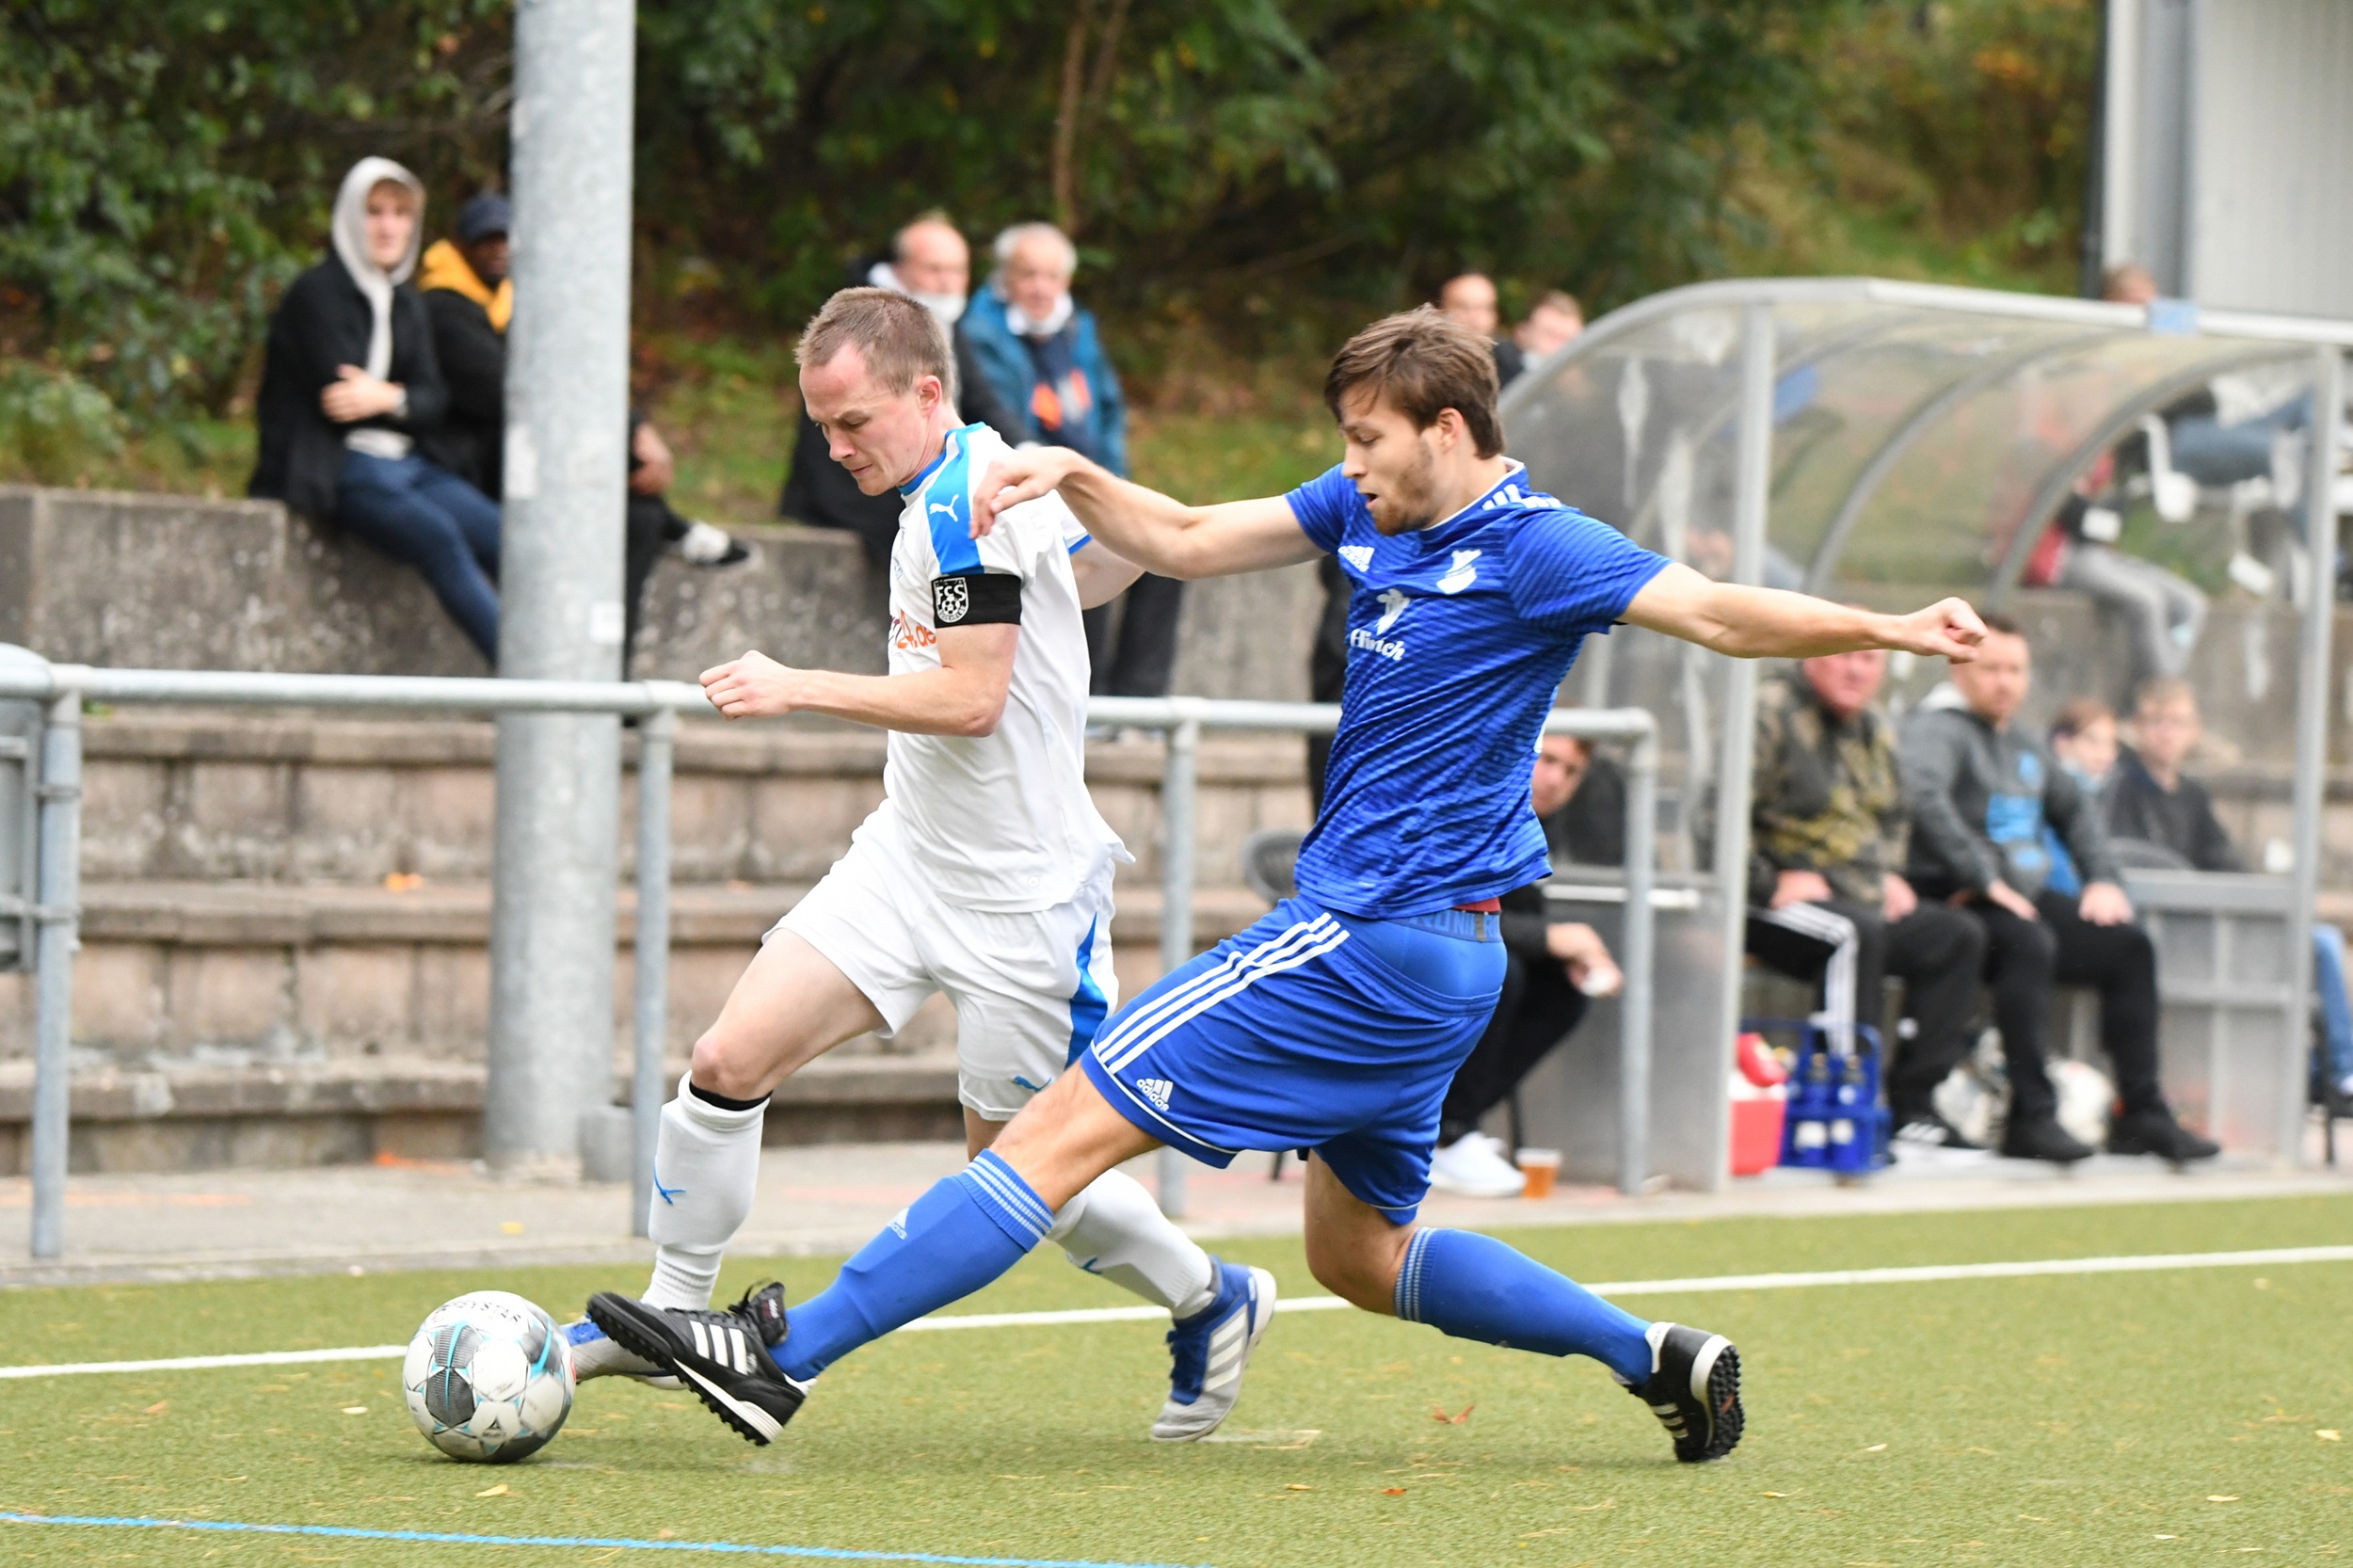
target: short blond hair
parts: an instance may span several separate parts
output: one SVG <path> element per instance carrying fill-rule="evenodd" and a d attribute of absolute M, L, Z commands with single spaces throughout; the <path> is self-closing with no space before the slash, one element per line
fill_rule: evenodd
<path fill-rule="evenodd" d="M 864 286 L 842 289 L 832 296 L 806 328 L 795 349 L 796 365 L 807 370 L 827 365 L 845 346 L 856 345 L 872 379 L 893 395 L 910 392 L 923 376 L 935 376 L 948 394 L 953 396 L 952 360 L 945 331 L 929 310 L 910 296 L 890 290 Z"/>

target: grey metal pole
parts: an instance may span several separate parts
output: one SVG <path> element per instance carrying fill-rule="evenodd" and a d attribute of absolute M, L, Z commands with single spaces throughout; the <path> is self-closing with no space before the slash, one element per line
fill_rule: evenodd
<path fill-rule="evenodd" d="M 632 1095 L 632 1225 L 634 1236 L 648 1236 L 656 1146 L 665 1085 L 667 967 L 669 959 L 672 779 L 677 715 L 666 709 L 646 718 L 639 730 L 636 904 L 634 945 L 634 1056 Z"/>
<path fill-rule="evenodd" d="M 1739 1016 L 1747 909 L 1747 872 L 1757 667 L 1753 660 L 1735 659 L 1729 663 L 1715 812 L 1716 840 L 1713 873 L 1722 903 L 1721 951 L 1721 1014 L 1727 1024 L 1722 1061 L 1728 1070 Z M 1752 303 L 1743 312 L 1741 392 L 1736 455 L 1733 582 L 1753 584 L 1761 580 L 1769 496 L 1774 379 L 1774 328 L 1769 306 Z M 1729 1104 L 1719 1104 L 1710 1190 L 1721 1190 L 1729 1180 Z"/>
<path fill-rule="evenodd" d="M 51 701 L 42 736 L 40 796 L 36 971 L 36 1030 L 31 1160 L 33 1194 L 31 1256 L 52 1259 L 62 1255 L 65 1190 L 69 1167 L 72 999 L 73 956 L 78 948 L 78 866 L 82 785 L 81 695 L 68 690 Z"/>
<path fill-rule="evenodd" d="M 2312 928 L 2321 870 L 2336 573 L 2335 567 L 2339 530 L 2333 492 L 2346 381 L 2343 353 L 2331 346 L 2318 352 L 2305 495 L 2307 546 L 2311 566 L 2306 587 L 2297 699 L 2297 759 L 2293 784 L 2294 901 L 2290 921 L 2297 1002 L 2288 1020 L 2289 1060 L 2302 1064 L 2312 989 Z M 2281 1148 L 2292 1161 L 2302 1162 L 2305 1080 L 2302 1070 L 2283 1075 L 2278 1125 Z"/>
<path fill-rule="evenodd" d="M 1655 876 L 1658 743 L 1655 731 L 1637 740 L 1629 756 L 1625 827 L 1626 901 L 1621 963 L 1625 978 L 1620 1024 L 1620 1072 L 1619 1188 L 1623 1194 L 1640 1195 L 1650 1175 L 1650 1113 L 1652 1080 L 1656 915 L 1652 896 Z"/>
<path fill-rule="evenodd" d="M 1198 717 L 1183 717 L 1167 733 L 1161 796 L 1163 872 L 1160 954 L 1163 973 L 1171 972 L 1193 957 L 1193 889 L 1197 751 L 1202 726 Z M 1160 1205 L 1171 1219 L 1183 1218 L 1187 1205 L 1187 1157 L 1165 1145 L 1156 1159 Z"/>
<path fill-rule="evenodd" d="M 499 674 L 513 679 L 612 680 L 619 674 L 628 397 L 634 20 L 633 0 L 520 0 L 516 22 L 513 144 L 515 314 L 509 332 Z M 491 1019 L 483 1142 L 492 1167 L 520 1174 L 576 1175 L 582 1116 L 610 1096 L 617 866 L 619 728 L 613 714 L 503 715 L 498 722 Z"/>

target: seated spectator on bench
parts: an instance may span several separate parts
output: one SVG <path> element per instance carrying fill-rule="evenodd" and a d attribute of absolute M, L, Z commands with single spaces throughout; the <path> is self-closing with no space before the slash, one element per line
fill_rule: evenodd
<path fill-rule="evenodd" d="M 371 157 L 357 163 L 343 181 L 332 213 L 330 254 L 294 280 L 271 318 L 257 408 L 259 450 L 248 493 L 279 500 L 322 525 L 332 525 L 418 568 L 467 637 L 496 665 L 500 509 L 482 490 L 420 453 L 418 440 L 441 425 L 448 398 L 425 307 L 409 280 L 418 261 L 424 197 L 418 178 L 392 160 Z"/>
<path fill-rule="evenodd" d="M 1970 917 L 1943 904 L 1922 902 L 1902 875 L 1906 825 L 1892 727 L 1877 698 L 1887 663 L 1884 652 L 1871 650 L 1814 658 L 1765 682 L 1758 698 L 1752 803 L 1746 950 L 1773 969 L 1819 985 L 1823 1022 L 1837 1049 L 1852 1050 L 1857 1022 L 1881 1023 L 1883 975 L 1905 981 L 1901 1046 L 1882 1064 L 1898 1152 L 1977 1149 L 1935 1110 L 1934 1092 L 1966 1052 L 1986 947 L 1985 934 Z"/>
<path fill-rule="evenodd" d="M 1624 979 L 1598 934 L 1586 923 L 1552 920 L 1541 883 L 1501 896 L 1500 933 L 1507 958 L 1507 975 L 1489 1027 L 1458 1069 L 1442 1108 L 1439 1144 L 1432 1161 L 1431 1185 L 1445 1191 L 1481 1196 L 1511 1196 L 1522 1192 L 1523 1178 L 1501 1141 L 1479 1131 L 1479 1120 L 1507 1098 L 1547 1054 L 1580 1025 L 1592 998 L 1616 995 Z M 1606 840 L 1595 840 L 1594 826 L 1572 804 L 1593 792 L 1589 750 L 1573 737 L 1548 736 L 1545 741 L 1531 778 L 1531 802 L 1545 828 L 1555 862 L 1600 859 L 1623 865 L 1623 785 L 1614 829 Z"/>
<path fill-rule="evenodd" d="M 1910 880 L 1923 900 L 1947 900 L 1982 922 L 1988 941 L 1988 974 L 2013 1095 L 2002 1151 L 2009 1156 L 2067 1163 L 2094 1152 L 2060 1128 L 2046 1063 L 2056 984 L 2089 984 L 2101 992 L 2101 1042 L 2114 1068 L 2121 1109 L 2109 1130 L 2110 1152 L 2156 1154 L 2175 1163 L 2212 1157 L 2219 1148 L 2177 1124 L 2158 1087 L 2155 952 L 2121 888 L 2106 836 L 2084 790 L 2014 718 L 2028 693 L 2029 646 L 2015 620 L 1986 612 L 1987 632 L 1975 662 L 1951 667 L 1958 705 L 1923 704 L 1904 728 L 1898 757 L 1911 823 Z M 2045 824 L 2056 831 L 2084 886 L 2071 898 L 2052 888 Z"/>
<path fill-rule="evenodd" d="M 433 328 L 436 352 L 448 386 L 448 412 L 440 429 L 426 437 L 425 448 L 433 457 L 488 495 L 503 496 L 506 347 L 504 335 L 514 308 L 509 264 L 510 203 L 505 196 L 488 192 L 469 200 L 458 212 L 456 241 L 440 240 L 424 253 L 419 284 Z M 652 424 L 632 413 L 624 531 L 624 673 L 634 648 L 647 584 L 664 548 L 675 545 L 683 558 L 697 566 L 729 566 L 749 558 L 749 550 L 710 524 L 682 518 L 669 507 L 665 494 L 675 476 L 673 454 Z"/>
<path fill-rule="evenodd" d="M 2189 867 L 2205 872 L 2244 872 L 2247 865 L 2214 812 L 2208 792 L 2182 770 L 2201 738 L 2202 725 L 2193 688 L 2181 680 L 2158 680 L 2144 685 L 2136 704 L 2134 746 L 2120 760 L 2116 786 L 2107 802 L 2107 829 L 2119 841 L 2137 840 L 2169 850 Z M 2321 1009 L 2325 1049 L 2324 1082 L 2338 1100 L 2353 1100 L 2353 1001 L 2347 1000 L 2345 939 L 2337 926 L 2317 921 L 2313 925 L 2314 987 Z"/>

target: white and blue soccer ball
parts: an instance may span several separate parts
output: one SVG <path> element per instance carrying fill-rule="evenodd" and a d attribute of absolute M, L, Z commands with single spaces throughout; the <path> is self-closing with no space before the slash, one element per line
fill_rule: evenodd
<path fill-rule="evenodd" d="M 570 1411 L 577 1384 L 569 1344 L 548 1313 L 523 1297 L 502 1291 L 482 1291 L 455 1298 L 429 1314 L 413 1337 L 404 1358 L 403 1382 L 408 1410 L 420 1432 L 443 1453 L 469 1463 L 511 1463 L 536 1452 L 558 1432 Z"/>

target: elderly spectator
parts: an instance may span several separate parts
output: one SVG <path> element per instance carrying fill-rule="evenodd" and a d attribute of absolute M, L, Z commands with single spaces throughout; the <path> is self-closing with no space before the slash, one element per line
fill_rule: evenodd
<path fill-rule="evenodd" d="M 1522 322 L 1513 331 L 1513 341 L 1522 355 L 1525 366 L 1534 364 L 1561 349 L 1581 333 L 1585 324 L 1581 305 L 1572 295 L 1555 289 L 1541 296 Z"/>
<path fill-rule="evenodd" d="M 1079 257 L 1068 236 L 1048 222 L 1009 226 L 995 240 L 996 271 L 965 317 L 977 374 L 1016 416 L 1020 425 L 1000 432 L 1012 440 L 1070 447 L 1123 477 L 1128 472 L 1126 402 L 1092 314 L 1075 305 L 1070 290 Z M 1105 605 L 1085 613 L 1096 695 L 1164 696 L 1173 678 L 1183 587 L 1174 580 L 1146 573 L 1115 604 Z"/>
<path fill-rule="evenodd" d="M 2202 723 L 2193 689 L 2184 680 L 2161 679 L 2143 685 L 2136 703 L 2133 747 L 2121 754 L 2106 802 L 2107 829 L 2120 840 L 2137 840 L 2168 851 L 2197 871 L 2226 872 L 2245 872 L 2246 862 L 2217 818 L 2206 788 L 2182 771 L 2202 738 Z M 2337 1101 L 2353 1101 L 2353 1001 L 2347 999 L 2345 939 L 2336 925 L 2313 922 L 2313 983 L 2323 1017 L 2323 1084 Z"/>
<path fill-rule="evenodd" d="M 2179 1126 L 2159 1089 L 2154 951 L 2147 935 L 2136 923 L 2098 815 L 2077 782 L 2015 718 L 2030 680 L 2030 649 L 2016 621 L 1991 612 L 1977 660 L 1951 667 L 1959 704 L 1924 704 L 1906 725 L 1899 755 L 1911 819 L 1910 879 L 1922 899 L 1948 900 L 1981 921 L 1988 939 L 1988 973 L 2013 1096 L 2002 1152 L 2014 1157 L 2072 1163 L 2093 1152 L 2060 1128 L 2046 1064 L 2055 985 L 2090 984 L 2101 992 L 2101 1042 L 2114 1068 L 2121 1111 L 2109 1128 L 2110 1152 L 2155 1154 L 2176 1163 L 2212 1157 L 2218 1146 Z M 2084 885 L 2072 899 L 2049 887 L 2052 860 L 2043 843 L 2046 824 L 2057 832 Z"/>
<path fill-rule="evenodd" d="M 1499 925 L 1508 966 L 1503 989 L 1488 1028 L 1457 1071 L 1442 1107 L 1439 1144 L 1430 1167 L 1433 1187 L 1471 1195 L 1508 1196 L 1521 1192 L 1524 1179 L 1500 1141 L 1480 1131 L 1477 1124 L 1491 1110 L 1506 1101 L 1539 1063 L 1581 1023 L 1592 998 L 1615 995 L 1623 978 L 1600 936 L 1589 924 L 1550 920 L 1541 883 L 1502 895 Z M 1531 774 L 1530 795 L 1557 861 L 1599 858 L 1623 863 L 1622 836 L 1599 847 L 1617 852 L 1601 857 L 1580 854 L 1591 829 L 1574 805 L 1593 793 L 1589 751 L 1573 737 L 1546 736 Z"/>
<path fill-rule="evenodd" d="M 1880 1022 L 1883 976 L 1893 973 L 1906 983 L 1899 1048 L 1882 1065 L 1898 1154 L 1977 1149 L 1934 1108 L 1934 1091 L 1964 1055 L 1986 949 L 1986 936 L 1970 917 L 1943 904 L 1923 902 L 1901 873 L 1907 827 L 1891 724 L 1877 699 L 1887 664 L 1884 652 L 1868 650 L 1813 658 L 1764 683 L 1756 712 L 1746 950 L 1769 967 L 1819 986 L 1824 1022 L 1839 1048 L 1852 1049 L 1855 1024 Z"/>
<path fill-rule="evenodd" d="M 989 424 L 1011 441 L 1021 440 L 1021 421 L 1002 402 L 978 369 L 968 335 L 959 327 L 969 298 L 970 254 L 966 240 L 946 214 L 935 210 L 917 216 L 893 234 L 888 255 L 854 268 L 848 284 L 880 287 L 909 296 L 925 306 L 952 337 L 958 385 L 952 389 L 964 420 Z M 826 438 L 804 411 L 800 419 L 791 470 L 778 504 L 778 514 L 811 526 L 856 533 L 873 566 L 886 565 L 898 531 L 900 507 L 896 495 L 865 496 L 840 465 L 829 458 Z"/>
<path fill-rule="evenodd" d="M 447 394 L 425 307 L 409 280 L 418 261 L 424 199 L 418 178 L 392 160 L 369 156 L 347 172 L 333 206 L 330 255 L 295 279 L 271 318 L 257 408 L 259 448 L 249 493 L 280 500 L 317 522 L 333 525 L 418 569 L 471 641 L 495 664 L 498 624 L 499 508 L 481 490 L 419 453 L 418 439 L 440 426 L 447 408 Z"/>
<path fill-rule="evenodd" d="M 1497 287 L 1486 274 L 1467 271 L 1449 279 L 1440 286 L 1435 303 L 1441 312 L 1489 340 L 1494 353 L 1499 387 L 1509 385 L 1525 370 L 1526 359 L 1519 344 L 1497 336 L 1500 315 Z"/>
<path fill-rule="evenodd" d="M 484 193 L 465 202 L 458 214 L 456 241 L 440 240 L 424 253 L 419 282 L 449 393 L 449 411 L 440 428 L 424 439 L 427 454 L 488 495 L 502 497 L 506 348 L 504 334 L 514 309 L 510 257 L 511 204 L 501 193 Z M 727 566 L 748 559 L 749 550 L 712 525 L 680 517 L 667 504 L 665 493 L 675 478 L 674 456 L 655 426 L 632 412 L 628 444 L 629 463 L 624 520 L 624 672 L 634 650 L 648 584 L 663 549 L 675 544 L 683 558 L 697 566 Z"/>

